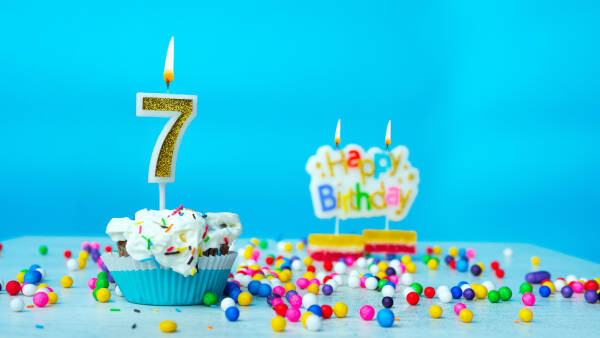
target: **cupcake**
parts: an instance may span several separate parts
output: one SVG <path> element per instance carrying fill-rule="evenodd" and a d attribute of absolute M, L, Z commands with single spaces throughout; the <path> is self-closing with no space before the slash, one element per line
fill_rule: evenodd
<path fill-rule="evenodd" d="M 140 210 L 135 215 L 135 219 L 123 218 L 113 218 L 107 226 L 106 232 L 117 245 L 118 252 L 104 253 L 102 258 L 123 295 L 128 301 L 139 304 L 160 305 L 184 305 L 201 304 L 205 292 L 213 292 L 216 296 L 221 296 L 237 254 L 234 250 L 230 250 L 233 242 L 241 233 L 242 227 L 238 215 L 231 213 L 201 213 L 181 208 L 173 210 Z"/>

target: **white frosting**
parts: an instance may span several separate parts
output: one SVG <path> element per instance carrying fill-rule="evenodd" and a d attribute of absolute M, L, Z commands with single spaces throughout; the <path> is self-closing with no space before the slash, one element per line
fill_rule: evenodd
<path fill-rule="evenodd" d="M 233 241 L 240 236 L 242 228 L 238 214 L 228 213 L 208 213 L 204 216 L 190 209 L 183 209 L 177 212 L 173 210 L 150 210 L 144 209 L 137 212 L 134 220 L 127 218 L 113 218 L 107 226 L 106 232 L 114 242 L 127 240 L 126 249 L 129 255 L 136 260 L 155 259 L 158 263 L 175 271 L 185 276 L 192 274 L 197 260 L 203 251 L 214 248 L 219 249 L 222 244 L 227 244 L 231 247 Z"/>

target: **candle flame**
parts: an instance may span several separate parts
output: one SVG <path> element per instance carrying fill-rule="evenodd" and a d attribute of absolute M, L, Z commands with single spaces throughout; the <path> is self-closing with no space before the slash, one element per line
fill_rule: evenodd
<path fill-rule="evenodd" d="M 166 84 L 167 88 L 167 93 L 169 88 L 170 82 L 174 81 L 174 37 L 172 37 L 169 44 L 165 61 L 164 74 L 164 80 Z"/>
<path fill-rule="evenodd" d="M 391 120 L 389 120 L 387 126 L 385 138 L 385 141 L 386 149 L 389 149 L 389 145 L 391 144 Z"/>
<path fill-rule="evenodd" d="M 337 123 L 335 134 L 334 142 L 335 142 L 336 148 L 336 150 L 338 146 L 341 141 L 340 136 L 340 131 L 341 119 L 339 119 Z"/>

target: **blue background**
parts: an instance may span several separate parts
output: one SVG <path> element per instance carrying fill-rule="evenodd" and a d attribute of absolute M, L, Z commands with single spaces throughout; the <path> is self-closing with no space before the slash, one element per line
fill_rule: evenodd
<path fill-rule="evenodd" d="M 176 182 L 167 186 L 167 207 L 182 204 L 200 210 L 238 212 L 243 219 L 245 236 L 301 237 L 310 232 L 333 232 L 333 220 L 315 219 L 310 200 L 305 163 L 321 144 L 332 144 L 336 120 L 342 117 L 342 144 L 357 143 L 366 148 L 383 145 L 386 122 L 393 120 L 392 145 L 405 144 L 411 151 L 410 161 L 421 171 L 420 192 L 407 218 L 392 227 L 417 230 L 422 240 L 514 241 L 531 242 L 597 261 L 599 182 L 600 71 L 597 38 L 599 28 L 597 1 L 435 1 L 340 1 L 131 1 L 3 2 L 0 93 L 2 117 L 1 184 L 2 238 L 28 234 L 101 234 L 111 217 L 132 216 L 137 209 L 158 206 L 158 185 L 147 183 L 148 164 L 155 141 L 166 119 L 135 117 L 135 92 L 164 92 L 162 73 L 167 45 L 171 35 L 175 35 L 175 78 L 171 92 L 198 95 L 198 115 L 186 132 L 179 153 Z M 383 227 L 383 217 L 342 222 L 341 231 L 358 232 L 364 227 Z"/>

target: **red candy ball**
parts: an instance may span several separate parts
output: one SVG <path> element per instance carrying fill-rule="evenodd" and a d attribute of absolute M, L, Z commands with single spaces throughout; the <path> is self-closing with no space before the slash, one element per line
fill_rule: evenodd
<path fill-rule="evenodd" d="M 333 267 L 333 265 L 331 261 L 326 261 L 323 263 L 323 267 L 325 271 L 332 271 Z"/>
<path fill-rule="evenodd" d="M 267 256 L 265 259 L 265 261 L 267 265 L 271 265 L 273 264 L 275 259 L 274 258 L 273 256 Z"/>
<path fill-rule="evenodd" d="M 505 274 L 504 270 L 499 268 L 498 269 L 494 271 L 496 272 L 495 273 L 497 278 L 503 278 Z"/>
<path fill-rule="evenodd" d="M 406 297 L 407 302 L 411 305 L 415 305 L 418 304 L 420 298 L 419 295 L 415 292 L 410 292 Z"/>
<path fill-rule="evenodd" d="M 330 276 L 325 276 L 323 279 L 323 284 L 324 284 L 328 283 L 326 282 L 332 279 L 332 277 Z"/>
<path fill-rule="evenodd" d="M 277 314 L 277 315 L 285 317 L 288 307 L 287 305 L 283 303 L 278 303 L 274 308 L 274 309 Z"/>
<path fill-rule="evenodd" d="M 63 254 L 65 258 L 70 258 L 72 255 L 71 251 L 69 250 L 65 250 Z"/>
<path fill-rule="evenodd" d="M 325 319 L 327 319 L 331 317 L 332 315 L 332 307 L 328 305 L 323 305 L 321 306 L 322 312 L 322 317 Z"/>
<path fill-rule="evenodd" d="M 492 261 L 490 265 L 490 267 L 494 270 L 498 269 L 499 267 L 499 262 L 495 261 Z"/>
<path fill-rule="evenodd" d="M 105 251 L 106 252 L 110 252 L 112 251 L 112 247 L 109 245 L 108 245 L 104 247 Z"/>
<path fill-rule="evenodd" d="M 306 270 L 314 273 L 316 270 L 314 266 L 312 265 L 308 265 L 310 266 L 307 266 Z"/>
<path fill-rule="evenodd" d="M 598 283 L 594 280 L 588 280 L 584 285 L 585 290 L 598 290 Z"/>
<path fill-rule="evenodd" d="M 452 260 L 449 264 L 450 268 L 455 269 L 456 269 L 456 260 Z"/>
<path fill-rule="evenodd" d="M 431 247 L 427 247 L 426 249 L 426 253 L 429 255 L 433 254 L 433 249 Z"/>
<path fill-rule="evenodd" d="M 21 291 L 21 287 L 19 283 L 19 282 L 12 280 L 7 283 L 5 287 L 6 292 L 10 295 L 16 295 Z"/>
<path fill-rule="evenodd" d="M 428 298 L 433 298 L 435 295 L 435 289 L 432 287 L 426 287 L 423 292 L 424 292 L 424 295 Z"/>
<path fill-rule="evenodd" d="M 1 251 L 3 247 L 2 243 L 0 243 L 0 251 Z"/>

